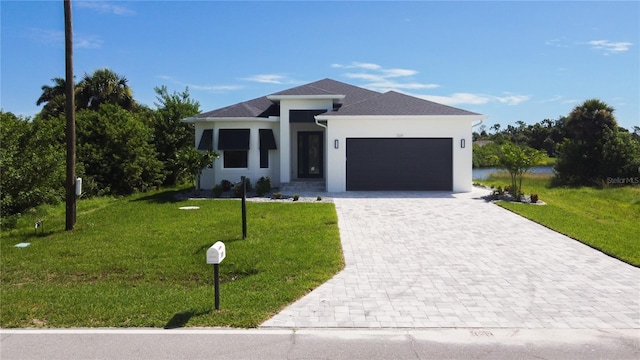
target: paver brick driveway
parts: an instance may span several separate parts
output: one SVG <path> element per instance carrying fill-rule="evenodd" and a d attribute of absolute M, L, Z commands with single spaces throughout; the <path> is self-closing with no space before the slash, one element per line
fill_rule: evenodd
<path fill-rule="evenodd" d="M 536 328 L 640 328 L 640 270 L 481 199 L 486 190 L 475 189 L 472 193 L 347 193 L 334 198 L 346 264 L 345 269 L 327 282 L 264 323 L 261 327 L 360 327 L 364 328 L 395 327 L 416 328 L 437 327 Z"/>

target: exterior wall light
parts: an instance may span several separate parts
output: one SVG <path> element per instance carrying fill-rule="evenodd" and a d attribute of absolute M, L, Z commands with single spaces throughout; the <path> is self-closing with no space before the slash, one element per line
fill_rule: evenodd
<path fill-rule="evenodd" d="M 336 139 L 334 141 L 334 148 L 337 149 L 339 148 L 339 141 L 340 140 Z"/>
<path fill-rule="evenodd" d="M 465 148 L 465 140 L 466 139 L 462 138 L 460 144 L 461 148 Z"/>

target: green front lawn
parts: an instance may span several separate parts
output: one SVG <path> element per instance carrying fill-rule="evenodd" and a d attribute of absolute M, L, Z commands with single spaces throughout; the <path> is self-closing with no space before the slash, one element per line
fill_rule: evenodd
<path fill-rule="evenodd" d="M 64 205 L 43 207 L 36 212 L 22 217 L 17 230 L 3 232 L 0 240 L 1 278 L 0 327 L 156 327 L 213 326 L 255 327 L 330 278 L 344 267 L 335 209 L 332 203 L 247 203 L 247 239 L 242 240 L 240 200 L 174 200 L 172 190 L 123 198 L 97 198 L 78 202 L 77 230 L 64 232 Z M 221 308 L 218 312 L 214 306 L 213 265 L 206 264 L 206 251 L 215 241 L 224 241 L 228 255 L 220 266 L 221 286 Z M 44 235 L 34 233 L 34 221 L 44 218 Z M 179 210 L 183 206 L 200 206 L 199 210 Z M 19 242 L 32 243 L 27 248 L 14 247 Z"/>
<path fill-rule="evenodd" d="M 500 202 L 499 205 L 514 212 L 582 242 L 612 256 L 635 266 L 640 266 L 640 187 L 636 186 L 613 187 L 604 189 L 596 189 L 588 187 L 572 188 L 557 187 L 553 188 L 548 187 L 551 175 L 526 174 L 521 188 L 526 194 L 537 193 L 546 206 L 539 206 L 516 203 Z M 508 174 L 499 174 L 489 178 L 481 183 L 492 186 L 503 186 L 510 182 Z"/>

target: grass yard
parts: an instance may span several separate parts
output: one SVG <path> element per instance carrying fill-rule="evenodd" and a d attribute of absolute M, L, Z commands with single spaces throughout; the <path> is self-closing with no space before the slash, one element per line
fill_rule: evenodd
<path fill-rule="evenodd" d="M 613 187 L 602 189 L 597 189 L 586 187 L 577 188 L 549 187 L 551 175 L 527 174 L 523 181 L 522 188 L 525 194 L 537 193 L 546 206 L 538 206 L 515 203 L 500 202 L 499 205 L 514 212 L 582 242 L 603 252 L 635 266 L 640 266 L 640 187 L 636 186 Z M 483 184 L 491 186 L 503 186 L 510 183 L 508 174 L 504 173 L 489 177 Z"/>
<path fill-rule="evenodd" d="M 3 232 L 0 240 L 1 278 L 0 327 L 152 327 L 211 326 L 255 327 L 330 278 L 344 267 L 335 208 L 329 203 L 247 203 L 247 239 L 242 240 L 240 200 L 175 200 L 176 189 L 121 198 L 97 198 L 78 202 L 76 231 L 64 232 L 64 204 L 43 207 L 31 214 L 21 216 L 17 230 Z M 214 310 L 213 265 L 206 264 L 206 251 L 215 241 L 224 241 L 228 255 L 220 265 L 220 310 Z M 45 234 L 34 234 L 34 222 L 42 217 Z M 183 206 L 200 206 L 199 210 L 178 210 Z M 32 244 L 21 249 L 14 246 L 22 241 Z"/>

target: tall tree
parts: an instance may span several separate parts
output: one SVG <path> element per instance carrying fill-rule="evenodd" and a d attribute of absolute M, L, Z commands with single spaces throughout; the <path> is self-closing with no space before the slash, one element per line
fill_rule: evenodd
<path fill-rule="evenodd" d="M 50 80 L 54 81 L 54 86 L 44 85 L 41 87 L 42 93 L 36 102 L 36 105 L 44 104 L 43 108 L 40 114 L 43 118 L 57 117 L 65 111 L 65 103 L 66 81 L 62 78 L 57 77 Z"/>
<path fill-rule="evenodd" d="M 640 126 L 634 126 L 633 128 L 633 132 L 631 134 L 632 137 L 637 140 L 640 141 Z"/>
<path fill-rule="evenodd" d="M 170 94 L 165 86 L 153 88 L 157 94 L 155 103 L 157 110 L 154 114 L 153 119 L 154 143 L 160 159 L 164 164 L 166 174 L 165 185 L 172 185 L 187 180 L 182 169 L 187 165 L 180 162 L 183 157 L 177 156 L 180 152 L 194 147 L 194 131 L 191 125 L 180 121 L 184 118 L 198 114 L 200 111 L 198 102 L 190 98 L 188 88 L 181 92 L 174 92 Z"/>
<path fill-rule="evenodd" d="M 614 108 L 597 99 L 589 99 L 574 108 L 564 122 L 567 138 L 559 147 L 557 161 L 555 166 L 556 174 L 555 181 L 560 184 L 583 185 L 599 185 L 605 182 L 606 178 L 622 176 L 637 176 L 637 146 L 628 132 L 620 132 L 613 114 Z"/>
<path fill-rule="evenodd" d="M 127 84 L 128 80 L 123 76 L 121 76 L 107 68 L 95 70 L 91 75 L 85 73 L 82 79 L 78 84 L 78 89 L 77 93 L 78 103 L 77 105 L 79 109 L 87 109 L 98 110 L 101 104 L 113 104 L 118 105 L 126 110 L 133 111 L 136 107 L 131 88 Z"/>
<path fill-rule="evenodd" d="M 613 114 L 615 109 L 599 99 L 589 99 L 574 108 L 566 119 L 565 128 L 569 137 L 574 140 L 586 144 L 595 144 L 600 143 L 602 138 L 608 133 L 617 129 L 617 123 Z"/>
<path fill-rule="evenodd" d="M 39 115 L 34 119 L 18 117 L 11 113 L 0 111 L 0 128 L 2 141 L 0 141 L 0 168 L 2 172 L 0 179 L 0 211 L 3 228 L 14 214 L 20 213 L 27 209 L 46 203 L 57 203 L 64 198 L 65 159 L 64 142 L 64 117 L 42 119 Z"/>
<path fill-rule="evenodd" d="M 78 164 L 82 167 L 86 181 L 86 192 L 92 195 L 110 194 L 127 195 L 137 191 L 143 191 L 161 184 L 163 180 L 163 164 L 159 160 L 152 142 L 153 133 L 151 128 L 146 124 L 142 114 L 130 112 L 116 105 L 108 104 L 103 104 L 97 112 L 89 109 L 80 111 L 77 116 L 78 128 Z"/>
<path fill-rule="evenodd" d="M 57 77 L 50 80 L 54 81 L 54 86 L 44 85 L 41 87 L 42 91 L 42 95 L 37 99 L 36 105 L 40 105 L 43 103 L 47 103 L 59 96 L 65 96 L 66 83 L 65 79 Z"/>

